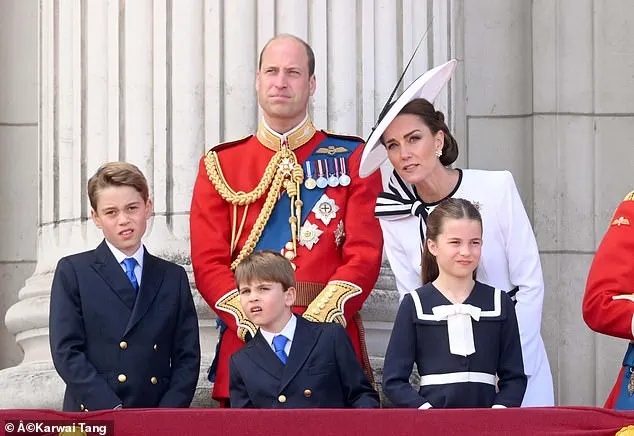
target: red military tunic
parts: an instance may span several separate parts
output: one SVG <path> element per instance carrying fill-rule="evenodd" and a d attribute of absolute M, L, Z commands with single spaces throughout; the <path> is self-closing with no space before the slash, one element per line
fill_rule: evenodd
<path fill-rule="evenodd" d="M 596 253 L 590 269 L 583 301 L 583 316 L 586 323 L 592 330 L 608 335 L 634 341 L 634 190 L 624 200 L 618 207 L 612 219 L 609 227 Z M 606 402 L 605 407 L 613 409 L 621 389 L 621 381 L 624 375 L 624 365 Z"/>
<path fill-rule="evenodd" d="M 348 159 L 348 173 L 352 182 L 347 186 L 327 187 L 323 192 L 338 208 L 335 215 L 327 224 L 311 211 L 306 219 L 317 232 L 313 232 L 312 243 L 297 244 L 296 256 L 291 261 L 296 265 L 297 297 L 294 312 L 314 321 L 336 321 L 345 325 L 359 358 L 367 370 L 368 364 L 358 313 L 378 278 L 382 253 L 382 233 L 373 212 L 375 200 L 382 187 L 379 172 L 367 179 L 361 179 L 358 175 L 362 146 L 357 146 Z M 202 296 L 228 327 L 221 339 L 213 395 L 217 400 L 229 398 L 228 358 L 243 345 L 244 334 L 248 329 L 253 335 L 255 328 L 245 317 L 239 304 L 233 272 L 230 266 L 244 245 L 265 203 L 268 191 L 248 207 L 242 230 L 232 253 L 231 246 L 232 234 L 236 237 L 242 223 L 244 206 L 235 207 L 222 197 L 209 177 L 210 158 L 202 157 L 193 195 L 190 218 L 191 234 L 191 255 L 196 284 Z M 279 149 L 279 136 L 261 125 L 257 135 L 212 148 L 226 183 L 234 192 L 252 192 L 263 179 L 266 167 Z M 301 165 L 312 152 L 330 134 L 315 130 L 308 119 L 286 136 L 290 147 Z M 305 193 L 306 187 L 302 186 L 301 193 Z"/>

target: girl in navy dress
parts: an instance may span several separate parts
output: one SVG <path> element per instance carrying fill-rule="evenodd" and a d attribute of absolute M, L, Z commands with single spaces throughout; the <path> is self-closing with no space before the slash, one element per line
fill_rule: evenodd
<path fill-rule="evenodd" d="M 383 391 L 396 407 L 425 408 L 455 408 L 520 407 L 526 389 L 527 378 L 524 372 L 518 326 L 513 302 L 507 293 L 474 280 L 481 253 L 482 239 L 482 219 L 475 205 L 465 199 L 449 198 L 440 203 L 429 215 L 423 255 L 422 287 L 406 295 L 399 308 L 385 356 Z M 415 362 L 420 376 L 420 388 L 414 390 L 409 380 Z"/>

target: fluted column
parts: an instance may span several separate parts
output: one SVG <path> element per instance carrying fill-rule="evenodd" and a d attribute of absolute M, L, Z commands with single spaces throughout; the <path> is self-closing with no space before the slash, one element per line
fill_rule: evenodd
<path fill-rule="evenodd" d="M 156 211 L 143 241 L 151 252 L 184 265 L 189 270 L 188 212 L 197 161 L 204 151 L 204 58 L 203 54 L 204 0 L 191 0 L 174 7 L 173 2 L 145 0 L 122 2 L 117 0 L 65 1 L 42 0 L 40 4 L 40 108 L 40 182 L 41 186 L 38 260 L 36 271 L 20 292 L 19 301 L 7 311 L 6 324 L 24 351 L 24 360 L 19 366 L 0 372 L 0 407 L 61 407 L 63 384 L 53 369 L 48 341 L 48 312 L 52 277 L 57 261 L 64 255 L 94 248 L 103 236 L 90 220 L 90 206 L 86 192 L 87 179 L 106 161 L 123 160 L 136 164 L 147 176 Z M 210 309 L 194 292 L 201 322 L 203 349 L 209 363 L 214 341 Z M 199 398 L 208 398 L 208 387 L 200 386 Z"/>
<path fill-rule="evenodd" d="M 403 86 L 434 64 L 447 60 L 449 25 L 446 0 L 431 1 L 268 0 L 41 0 L 39 5 L 40 111 L 39 139 L 40 175 L 38 254 L 36 270 L 21 289 L 18 302 L 7 311 L 5 323 L 25 352 L 21 365 L 0 371 L 0 407 L 61 407 L 63 384 L 52 367 L 48 338 L 48 314 L 51 282 L 57 261 L 64 255 L 94 248 L 103 236 L 91 221 L 86 180 L 106 161 L 123 160 L 136 164 L 147 175 L 155 210 L 144 241 L 150 252 L 183 265 L 191 276 L 189 252 L 189 208 L 198 162 L 205 149 L 225 140 L 235 139 L 255 131 L 260 115 L 254 88 L 258 54 L 267 40 L 278 33 L 292 33 L 307 40 L 315 49 L 317 89 L 310 108 L 317 127 L 366 137 L 419 37 L 430 27 L 425 41 Z M 389 266 L 385 263 L 376 289 L 364 306 L 369 350 L 379 369 L 398 301 Z M 195 405 L 208 406 L 211 386 L 204 376 L 216 346 L 215 315 L 194 289 L 194 297 L 200 321 L 203 361 Z"/>

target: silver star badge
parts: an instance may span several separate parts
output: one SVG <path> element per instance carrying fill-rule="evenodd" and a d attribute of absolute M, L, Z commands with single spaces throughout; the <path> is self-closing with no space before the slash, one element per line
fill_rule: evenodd
<path fill-rule="evenodd" d="M 331 220 L 335 218 L 337 212 L 340 208 L 335 204 L 334 200 L 329 198 L 326 194 L 323 194 L 319 201 L 315 205 L 312 210 L 315 215 L 317 219 L 321 220 L 325 225 L 329 224 Z"/>
<path fill-rule="evenodd" d="M 311 250 L 318 241 L 321 234 L 323 234 L 323 231 L 319 229 L 317 225 L 313 224 L 306 220 L 302 226 L 300 232 L 300 236 L 299 241 L 300 245 L 304 246 Z"/>

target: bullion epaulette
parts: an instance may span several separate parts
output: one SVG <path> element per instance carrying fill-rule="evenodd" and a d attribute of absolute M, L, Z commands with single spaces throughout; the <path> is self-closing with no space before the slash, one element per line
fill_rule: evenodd
<path fill-rule="evenodd" d="M 337 138 L 350 140 L 360 142 L 364 142 L 364 139 L 361 138 L 355 135 L 340 134 L 325 130 L 321 130 L 323 132 L 330 137 L 334 137 Z"/>
<path fill-rule="evenodd" d="M 220 143 L 211 147 L 208 151 L 207 153 L 212 152 L 210 151 L 217 152 L 218 152 L 244 142 L 253 136 L 254 135 L 248 135 L 246 136 L 232 141 Z"/>
<path fill-rule="evenodd" d="M 634 191 L 631 191 L 624 199 L 623 201 L 634 201 Z"/>
<path fill-rule="evenodd" d="M 344 306 L 349 299 L 362 293 L 362 289 L 358 286 L 352 283 L 341 281 L 330 281 L 308 307 L 302 316 L 307 319 L 313 322 L 337 322 L 346 327 L 346 323 Z"/>
<path fill-rule="evenodd" d="M 220 298 L 215 305 L 216 308 L 232 315 L 235 319 L 238 329 L 237 334 L 243 342 L 246 342 L 248 332 L 253 338 L 257 330 L 257 326 L 247 318 L 241 305 L 238 290 L 235 289 L 230 291 Z"/>

